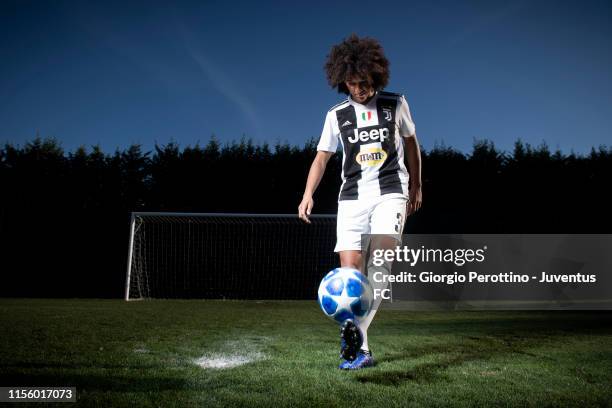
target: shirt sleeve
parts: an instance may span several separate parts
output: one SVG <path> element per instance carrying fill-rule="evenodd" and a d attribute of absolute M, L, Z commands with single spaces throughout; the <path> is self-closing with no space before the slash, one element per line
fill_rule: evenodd
<path fill-rule="evenodd" d="M 336 152 L 338 146 L 338 142 L 339 132 L 336 130 L 334 114 L 333 112 L 328 112 L 326 116 L 325 122 L 317 148 L 318 151 Z"/>
<path fill-rule="evenodd" d="M 407 102 L 404 96 L 402 94 L 400 101 L 398 116 L 398 124 L 401 137 L 407 137 L 416 135 L 416 131 L 414 122 L 412 119 L 409 107 Z"/>

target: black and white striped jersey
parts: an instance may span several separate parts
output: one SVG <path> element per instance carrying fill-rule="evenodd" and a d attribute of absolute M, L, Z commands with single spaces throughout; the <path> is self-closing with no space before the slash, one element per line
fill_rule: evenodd
<path fill-rule="evenodd" d="M 378 91 L 366 105 L 353 101 L 350 97 L 331 108 L 328 112 L 317 150 L 321 151 L 336 152 L 339 140 L 343 150 L 342 173 L 342 184 L 339 195 L 339 200 L 354 200 L 390 194 L 408 196 L 408 172 L 404 163 L 404 148 L 402 138 L 415 135 L 415 126 L 410 113 L 409 107 L 403 95 L 388 92 Z"/>

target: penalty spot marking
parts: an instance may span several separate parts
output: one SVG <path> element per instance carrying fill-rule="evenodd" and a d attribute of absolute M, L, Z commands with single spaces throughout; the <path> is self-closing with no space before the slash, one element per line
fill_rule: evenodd
<path fill-rule="evenodd" d="M 234 354 L 213 354 L 204 356 L 199 358 L 194 361 L 196 365 L 200 366 L 201 368 L 224 369 L 231 368 L 250 363 L 254 361 L 261 360 L 264 356 L 260 353 L 250 353 L 242 355 Z"/>

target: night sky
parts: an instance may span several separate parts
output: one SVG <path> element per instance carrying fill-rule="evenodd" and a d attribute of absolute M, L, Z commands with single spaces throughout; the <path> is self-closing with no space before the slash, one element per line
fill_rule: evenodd
<path fill-rule="evenodd" d="M 139 142 L 146 149 L 175 140 L 181 146 L 207 143 L 213 133 L 222 143 L 251 137 L 255 143 L 287 142 L 301 147 L 310 137 L 318 139 L 326 111 L 343 97 L 328 87 L 322 67 L 330 47 L 352 33 L 379 38 L 391 62 L 391 81 L 386 90 L 403 93 L 410 104 L 419 140 L 426 150 L 442 143 L 469 153 L 475 139 L 491 139 L 499 149 L 510 151 L 517 137 L 535 146 L 545 141 L 553 151 L 588 153 L 593 146 L 610 145 L 612 124 L 612 2 L 603 1 L 515 1 L 289 2 L 25 1 L 0 1 L 0 142 L 22 145 L 36 136 L 57 138 L 66 150 L 99 144 L 107 153 Z"/>

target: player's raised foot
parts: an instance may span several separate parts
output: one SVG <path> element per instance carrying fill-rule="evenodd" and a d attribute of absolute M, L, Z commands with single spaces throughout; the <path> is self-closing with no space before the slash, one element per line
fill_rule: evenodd
<path fill-rule="evenodd" d="M 351 362 L 357 358 L 357 354 L 363 342 L 363 338 L 360 328 L 350 319 L 345 321 L 341 326 L 340 332 L 341 346 L 340 357 Z"/>
<path fill-rule="evenodd" d="M 371 351 L 360 350 L 357 355 L 356 359 L 342 369 L 351 370 L 357 370 L 365 368 L 374 366 L 375 364 Z"/>

